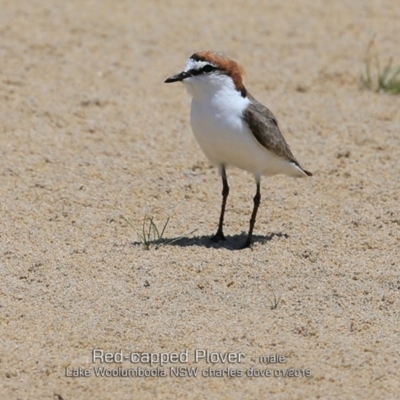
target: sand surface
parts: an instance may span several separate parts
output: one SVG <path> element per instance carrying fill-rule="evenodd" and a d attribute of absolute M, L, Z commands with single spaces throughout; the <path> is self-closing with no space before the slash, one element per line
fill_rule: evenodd
<path fill-rule="evenodd" d="M 400 280 L 400 98 L 359 87 L 367 45 L 376 34 L 375 49 L 383 66 L 392 55 L 399 65 L 400 1 L 190 1 L 1 1 L 0 19 L 0 271 L 0 398 L 5 399 L 306 399 L 385 399 L 398 398 L 400 391 L 399 340 Z M 165 85 L 163 80 L 182 69 L 187 58 L 195 51 L 208 49 L 223 51 L 246 68 L 245 84 L 251 93 L 274 112 L 297 159 L 315 176 L 298 181 L 282 176 L 262 180 L 262 201 L 255 230 L 254 249 L 235 251 L 245 238 L 255 190 L 253 178 L 242 170 L 228 169 L 231 191 L 226 212 L 226 243 L 211 246 L 208 238 L 216 231 L 221 199 L 221 183 L 216 170 L 211 168 L 192 135 L 189 122 L 190 100 L 181 84 Z M 164 236 L 168 239 L 184 237 L 180 242 L 146 250 L 138 242 L 137 231 L 147 215 L 160 227 L 170 218 Z M 139 371 L 168 376 L 148 377 L 95 377 L 98 366 L 113 371 Z M 92 359 L 93 349 L 111 353 L 115 362 L 118 351 L 134 360 L 106 363 Z M 167 363 L 135 362 L 137 353 L 167 354 Z M 196 349 L 216 353 L 211 360 L 194 360 Z M 198 368 L 196 377 L 173 377 L 173 370 L 184 374 L 188 367 Z M 278 354 L 286 362 L 268 363 L 261 357 Z M 174 363 L 174 352 L 189 358 Z M 252 370 L 272 376 L 250 377 Z"/>

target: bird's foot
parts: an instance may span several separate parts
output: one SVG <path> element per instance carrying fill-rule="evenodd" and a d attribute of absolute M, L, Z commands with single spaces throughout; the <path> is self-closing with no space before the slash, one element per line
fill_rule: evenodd
<path fill-rule="evenodd" d="M 222 231 L 218 230 L 216 234 L 209 239 L 213 242 L 225 241 L 226 239 Z"/>

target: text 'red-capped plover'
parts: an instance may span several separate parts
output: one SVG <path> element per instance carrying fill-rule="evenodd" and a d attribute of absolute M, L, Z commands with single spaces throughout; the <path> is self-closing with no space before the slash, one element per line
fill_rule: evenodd
<path fill-rule="evenodd" d="M 226 173 L 226 167 L 234 166 L 247 171 L 253 174 L 257 186 L 247 239 L 242 248 L 250 247 L 252 243 L 252 236 L 261 197 L 260 192 L 260 184 L 261 176 L 271 176 L 279 174 L 285 174 L 292 177 L 300 177 L 311 176 L 311 173 L 303 169 L 293 155 L 280 130 L 276 119 L 270 110 L 259 102 L 248 92 L 243 83 L 242 71 L 238 64 L 221 53 L 209 51 L 202 51 L 193 54 L 187 61 L 183 71 L 165 80 L 166 83 L 179 82 L 184 83 L 188 92 L 192 97 L 190 118 L 192 130 L 198 143 L 210 162 L 217 167 L 222 178 L 222 205 L 217 233 L 212 237 L 213 241 L 225 240 L 223 229 L 224 215 L 229 189 Z"/>

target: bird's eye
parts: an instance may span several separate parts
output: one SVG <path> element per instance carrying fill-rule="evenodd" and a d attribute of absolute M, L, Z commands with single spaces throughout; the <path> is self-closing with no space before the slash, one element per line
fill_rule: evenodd
<path fill-rule="evenodd" d="M 213 66 L 209 64 L 205 65 L 202 69 L 202 70 L 204 73 L 208 73 L 214 71 L 216 68 Z"/>

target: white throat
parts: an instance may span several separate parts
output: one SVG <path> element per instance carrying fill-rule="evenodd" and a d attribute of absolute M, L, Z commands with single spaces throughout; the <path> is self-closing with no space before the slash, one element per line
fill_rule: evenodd
<path fill-rule="evenodd" d="M 196 76 L 186 79 L 183 81 L 189 95 L 193 96 L 193 103 L 206 104 L 218 113 L 224 110 L 229 113 L 234 113 L 238 115 L 242 115 L 243 111 L 249 104 L 249 99 L 246 97 L 242 97 L 241 93 L 237 90 L 231 77 L 224 74 L 215 73 Z"/>

